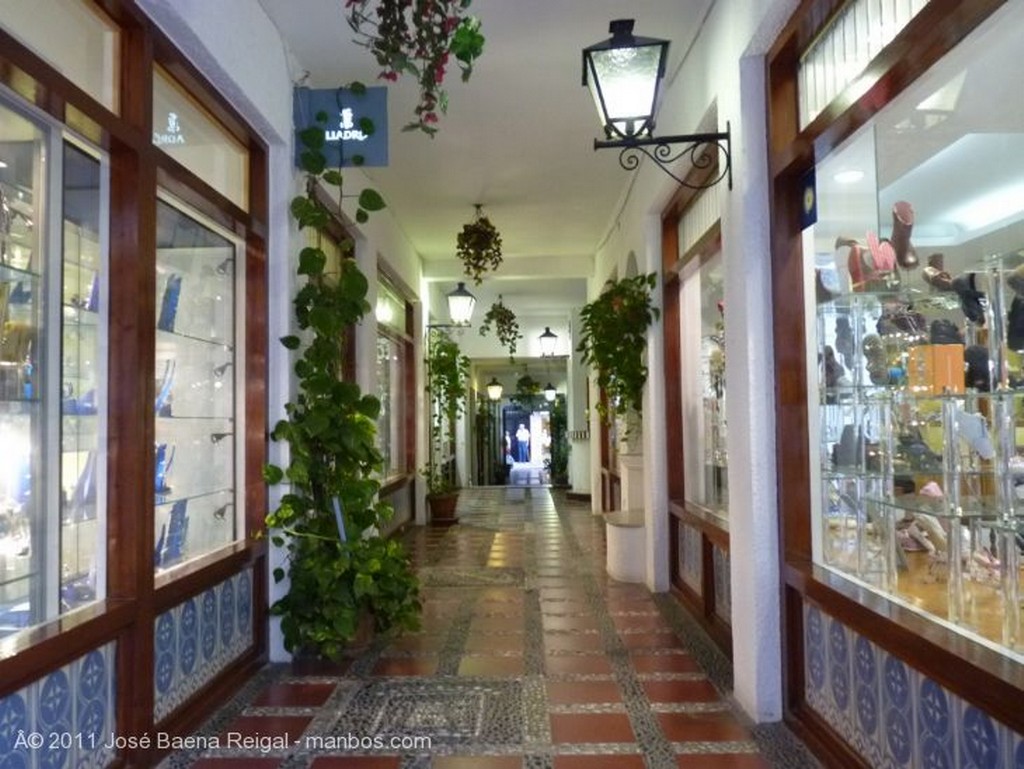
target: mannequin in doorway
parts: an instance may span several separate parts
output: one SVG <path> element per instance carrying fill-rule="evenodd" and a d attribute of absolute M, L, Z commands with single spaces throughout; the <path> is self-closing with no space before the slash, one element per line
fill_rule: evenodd
<path fill-rule="evenodd" d="M 520 423 L 516 432 L 517 446 L 517 460 L 521 462 L 528 462 L 530 457 L 529 450 L 530 433 L 523 423 Z"/>

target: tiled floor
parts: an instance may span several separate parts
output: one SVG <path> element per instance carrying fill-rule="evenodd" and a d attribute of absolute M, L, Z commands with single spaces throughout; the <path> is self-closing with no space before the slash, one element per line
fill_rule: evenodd
<path fill-rule="evenodd" d="M 644 587 L 613 582 L 604 572 L 604 525 L 582 505 L 569 503 L 542 487 L 466 490 L 460 501 L 461 524 L 447 529 L 413 528 L 407 538 L 423 583 L 423 631 L 378 644 L 340 666 L 334 675 L 303 675 L 287 666 L 269 666 L 198 733 L 201 748 L 168 756 L 162 767 L 317 769 L 528 769 L 763 769 L 767 767 L 817 767 L 806 751 L 783 726 L 749 727 L 722 696 L 731 684 L 729 664 L 669 595 L 652 596 Z"/>

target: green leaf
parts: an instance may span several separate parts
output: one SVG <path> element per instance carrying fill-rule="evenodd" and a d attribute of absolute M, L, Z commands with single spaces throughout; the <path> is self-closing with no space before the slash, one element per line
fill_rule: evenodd
<path fill-rule="evenodd" d="M 270 464 L 266 464 L 263 470 L 263 475 L 265 482 L 272 485 L 275 484 L 280 483 L 284 476 L 283 472 L 280 467 Z"/>
<path fill-rule="evenodd" d="M 359 167 L 365 165 L 365 157 L 361 154 L 356 154 L 351 157 L 350 161 L 353 166 Z"/>
<path fill-rule="evenodd" d="M 323 172 L 326 167 L 326 158 L 321 152 L 313 150 L 308 150 L 300 153 L 300 164 L 303 170 L 311 174 L 318 175 Z"/>
<path fill-rule="evenodd" d="M 281 582 L 285 577 L 285 573 L 283 568 L 278 567 L 273 570 L 273 575 L 275 583 Z"/>
<path fill-rule="evenodd" d="M 386 208 L 386 203 L 379 193 L 372 189 L 367 188 L 360 193 L 358 201 L 359 206 L 368 211 L 378 211 Z"/>
<path fill-rule="evenodd" d="M 321 177 L 324 182 L 340 187 L 343 185 L 343 176 L 341 172 L 336 169 L 330 169 L 325 171 Z"/>
<path fill-rule="evenodd" d="M 364 116 L 359 119 L 358 123 L 361 131 L 368 136 L 372 136 L 376 132 L 376 127 L 372 119 Z"/>
<path fill-rule="evenodd" d="M 302 249 L 299 255 L 299 263 L 298 274 L 302 275 L 317 276 L 322 274 L 327 261 L 326 254 L 319 248 L 307 247 Z"/>
<path fill-rule="evenodd" d="M 348 90 L 354 95 L 359 96 L 363 96 L 367 93 L 367 88 L 365 84 L 359 81 L 353 81 L 348 86 Z"/>
<path fill-rule="evenodd" d="M 369 220 L 369 215 L 364 209 L 360 208 L 356 212 L 356 219 L 357 223 L 364 224 Z"/>
<path fill-rule="evenodd" d="M 324 133 L 322 128 L 318 126 L 312 126 L 298 131 L 298 137 L 302 145 L 312 150 L 320 150 L 324 145 Z"/>
<path fill-rule="evenodd" d="M 299 337 L 294 335 L 288 335 L 290 336 L 281 337 L 279 340 L 283 346 L 290 350 L 295 350 L 299 348 L 301 341 Z"/>

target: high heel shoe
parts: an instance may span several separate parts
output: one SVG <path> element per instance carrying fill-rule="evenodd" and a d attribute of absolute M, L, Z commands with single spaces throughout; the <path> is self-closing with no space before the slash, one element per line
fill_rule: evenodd
<path fill-rule="evenodd" d="M 918 266 L 918 259 L 914 248 L 910 241 L 911 234 L 914 221 L 914 212 L 910 203 L 905 201 L 898 201 L 893 205 L 892 212 L 893 228 L 890 240 L 898 265 L 906 270 Z"/>

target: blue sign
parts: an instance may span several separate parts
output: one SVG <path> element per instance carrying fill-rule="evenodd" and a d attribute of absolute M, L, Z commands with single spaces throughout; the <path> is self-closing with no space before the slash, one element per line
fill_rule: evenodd
<path fill-rule="evenodd" d="M 364 93 L 357 94 L 346 88 L 322 89 L 294 88 L 294 123 L 297 130 L 303 130 L 316 124 L 316 115 L 320 112 L 326 113 L 328 117 L 324 130 L 325 143 L 323 149 L 329 167 L 368 166 L 388 166 L 387 87 L 367 87 Z M 304 148 L 297 139 L 295 162 L 300 167 L 300 155 Z M 361 158 L 362 163 L 353 162 L 353 158 Z"/>

